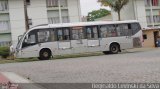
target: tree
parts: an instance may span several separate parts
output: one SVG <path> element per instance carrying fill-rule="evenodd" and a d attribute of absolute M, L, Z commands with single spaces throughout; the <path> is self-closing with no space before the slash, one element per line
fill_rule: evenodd
<path fill-rule="evenodd" d="M 87 20 L 90 21 L 94 21 L 95 19 L 103 17 L 108 15 L 112 13 L 111 12 L 105 9 L 101 9 L 99 10 L 93 10 L 93 11 L 88 13 Z"/>
<path fill-rule="evenodd" d="M 126 4 L 130 1 L 128 0 L 98 0 L 98 2 L 100 2 L 102 6 L 108 6 L 112 8 L 116 13 L 117 11 L 118 17 L 119 22 L 121 19 L 121 13 L 120 13 L 122 9 L 125 5 L 128 5 Z"/>

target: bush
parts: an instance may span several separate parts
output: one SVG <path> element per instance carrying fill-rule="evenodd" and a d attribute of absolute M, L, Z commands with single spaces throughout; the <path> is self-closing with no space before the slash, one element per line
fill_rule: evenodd
<path fill-rule="evenodd" d="M 10 51 L 9 47 L 0 47 L 0 56 L 4 58 L 6 58 L 10 55 Z"/>

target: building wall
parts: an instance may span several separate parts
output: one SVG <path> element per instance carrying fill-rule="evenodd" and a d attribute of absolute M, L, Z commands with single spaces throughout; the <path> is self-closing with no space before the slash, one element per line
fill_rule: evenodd
<path fill-rule="evenodd" d="M 134 0 L 134 11 L 135 9 L 134 13 L 135 11 L 136 21 L 137 19 L 140 23 L 142 27 L 143 28 L 147 27 L 146 13 L 145 6 L 145 1 L 143 0 Z"/>
<path fill-rule="evenodd" d="M 143 43 L 143 47 L 155 47 L 154 33 L 155 31 L 159 31 L 158 30 L 143 30 L 143 34 L 147 35 L 147 39 L 145 39 Z M 160 33 L 160 32 L 159 32 L 159 33 Z"/>
<path fill-rule="evenodd" d="M 47 10 L 46 5 L 46 0 L 30 0 L 30 5 L 28 5 L 28 7 L 27 11 L 29 19 L 31 19 L 32 24 L 31 27 L 34 26 L 41 24 L 48 24 Z"/>
<path fill-rule="evenodd" d="M 70 22 L 80 22 L 81 21 L 81 17 L 80 6 L 80 0 L 68 0 L 68 4 L 69 16 Z"/>
<path fill-rule="evenodd" d="M 21 35 L 26 31 L 25 26 L 25 20 L 23 19 L 25 19 L 24 15 L 25 17 L 24 12 L 24 4 L 23 0 L 9 0 L 9 12 L 10 16 L 9 14 L 10 18 L 11 30 L 12 43 L 15 44 L 16 44 L 18 40 L 18 36 Z"/>

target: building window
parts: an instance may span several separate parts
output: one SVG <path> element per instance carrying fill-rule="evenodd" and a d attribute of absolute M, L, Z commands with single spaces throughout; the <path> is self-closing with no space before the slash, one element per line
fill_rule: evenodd
<path fill-rule="evenodd" d="M 8 46 L 8 48 L 11 44 L 11 42 L 9 41 L 3 41 L 1 42 L 0 43 L 0 47 L 3 47 L 6 46 L 4 47 Z"/>
<path fill-rule="evenodd" d="M 147 39 L 147 35 L 145 33 L 143 36 L 144 41 L 145 40 Z"/>
<path fill-rule="evenodd" d="M 145 2 L 145 6 L 150 6 L 150 0 L 144 0 Z"/>
<path fill-rule="evenodd" d="M 69 23 L 69 17 L 67 16 L 63 16 L 62 18 L 62 22 L 65 23 Z"/>
<path fill-rule="evenodd" d="M 159 4 L 158 0 L 152 0 L 152 6 L 158 6 Z"/>
<path fill-rule="evenodd" d="M 26 4 L 29 5 L 30 5 L 31 1 L 30 3 L 30 0 L 26 0 Z"/>
<path fill-rule="evenodd" d="M 160 21 L 160 16 L 159 15 L 155 15 L 154 17 L 153 15 L 153 19 L 154 23 L 159 23 Z"/>
<path fill-rule="evenodd" d="M 147 16 L 146 20 L 147 18 L 147 22 L 148 24 L 152 23 L 151 16 Z"/>
<path fill-rule="evenodd" d="M 0 31 L 7 30 L 9 30 L 10 26 L 9 21 L 0 21 Z"/>
<path fill-rule="evenodd" d="M 29 26 L 30 25 L 34 24 L 32 23 L 32 19 L 28 19 Z"/>
<path fill-rule="evenodd" d="M 49 19 L 48 17 L 49 24 L 60 23 L 59 17 L 50 17 Z"/>
<path fill-rule="evenodd" d="M 150 6 L 151 3 L 152 5 L 153 6 L 159 6 L 159 0 L 144 0 L 145 2 L 145 6 Z"/>
<path fill-rule="evenodd" d="M 67 7 L 68 5 L 67 4 L 67 0 L 60 0 L 60 3 L 61 7 Z"/>
<path fill-rule="evenodd" d="M 6 0 L 1 0 L 0 3 L 0 11 L 8 11 L 8 1 Z"/>
<path fill-rule="evenodd" d="M 46 1 L 47 3 L 47 7 L 58 7 L 58 0 L 48 0 Z"/>

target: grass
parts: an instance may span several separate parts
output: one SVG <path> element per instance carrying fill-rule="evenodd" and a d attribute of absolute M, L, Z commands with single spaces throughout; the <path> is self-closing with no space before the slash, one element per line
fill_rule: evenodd
<path fill-rule="evenodd" d="M 60 55 L 54 56 L 51 60 L 65 59 L 72 58 L 86 57 L 93 56 L 99 56 L 104 54 L 101 52 L 95 52 L 93 53 L 83 53 L 79 54 L 65 55 Z M 23 58 L 25 59 L 20 59 L 10 60 L 4 59 L 0 59 L 0 64 L 13 63 L 23 62 L 27 62 L 40 61 L 38 58 Z"/>

